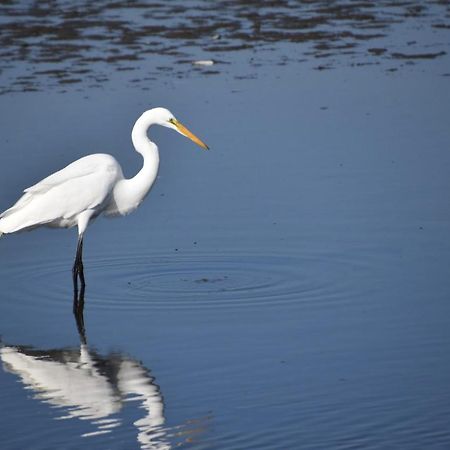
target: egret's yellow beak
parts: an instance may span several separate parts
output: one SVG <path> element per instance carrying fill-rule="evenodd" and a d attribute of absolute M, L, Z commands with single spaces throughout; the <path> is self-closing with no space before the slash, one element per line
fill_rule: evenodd
<path fill-rule="evenodd" d="M 207 145 L 191 132 L 182 124 L 178 121 L 175 119 L 169 121 L 176 127 L 179 132 L 191 140 L 202 148 L 206 150 L 210 149 Z"/>

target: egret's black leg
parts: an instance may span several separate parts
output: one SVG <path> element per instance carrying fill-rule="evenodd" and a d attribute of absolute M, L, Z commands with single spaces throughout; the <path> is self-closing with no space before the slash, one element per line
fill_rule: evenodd
<path fill-rule="evenodd" d="M 76 322 L 77 327 L 81 342 L 85 345 L 87 343 L 85 334 L 84 313 L 84 294 L 85 290 L 83 284 L 80 290 L 79 297 L 76 298 L 76 302 L 74 299 L 74 307 L 73 311 Z"/>
<path fill-rule="evenodd" d="M 82 258 L 83 240 L 83 236 L 84 235 L 80 234 L 78 239 L 76 255 L 74 263 L 72 270 L 73 281 L 74 291 L 74 314 L 79 307 L 80 302 L 78 298 L 78 277 L 80 280 L 80 286 L 81 290 L 80 295 L 80 301 L 82 298 L 83 305 L 84 307 L 84 300 L 85 280 L 84 275 Z"/>
<path fill-rule="evenodd" d="M 78 303 L 76 311 L 74 308 L 74 314 L 80 339 L 83 344 L 86 344 L 85 328 L 84 319 L 84 297 L 82 293 L 80 292 L 79 302 Z"/>
<path fill-rule="evenodd" d="M 76 255 L 72 271 L 74 288 L 73 311 L 76 321 L 78 331 L 82 342 L 86 344 L 84 320 L 84 305 L 85 283 L 82 258 L 83 240 L 83 236 L 81 233 L 78 239 Z M 80 290 L 78 293 L 78 277 L 80 280 Z"/>

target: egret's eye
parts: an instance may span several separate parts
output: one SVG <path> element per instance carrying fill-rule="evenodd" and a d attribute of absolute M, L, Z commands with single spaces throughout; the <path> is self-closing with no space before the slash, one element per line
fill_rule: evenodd
<path fill-rule="evenodd" d="M 174 125 L 176 124 L 176 122 L 175 118 L 172 118 L 168 120 L 169 122 L 170 123 Z"/>

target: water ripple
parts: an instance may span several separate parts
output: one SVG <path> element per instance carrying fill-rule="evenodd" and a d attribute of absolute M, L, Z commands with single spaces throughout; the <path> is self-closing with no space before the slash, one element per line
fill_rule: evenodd
<path fill-rule="evenodd" d="M 362 259 L 344 259 L 337 255 L 260 254 L 235 252 L 221 253 L 195 252 L 181 252 L 174 255 L 130 254 L 104 256 L 85 260 L 85 267 L 90 307 L 133 310 L 154 309 L 273 307 L 294 304 L 325 304 L 338 301 L 342 303 L 358 295 L 355 278 L 367 276 L 371 269 Z M 27 266 L 9 267 L 9 276 L 20 288 L 21 297 L 27 302 L 35 297 L 37 288 L 52 285 L 52 291 L 42 300 L 48 304 L 61 301 L 61 297 L 67 297 L 70 286 L 70 272 L 66 262 L 56 259 L 43 263 L 31 263 Z"/>

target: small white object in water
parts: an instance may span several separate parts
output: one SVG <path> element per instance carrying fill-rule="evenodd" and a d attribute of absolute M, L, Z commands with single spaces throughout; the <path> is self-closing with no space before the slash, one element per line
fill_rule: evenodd
<path fill-rule="evenodd" d="M 198 61 L 193 61 L 193 63 L 191 64 L 202 66 L 211 66 L 215 63 L 214 62 L 213 60 L 196 60 Z"/>

